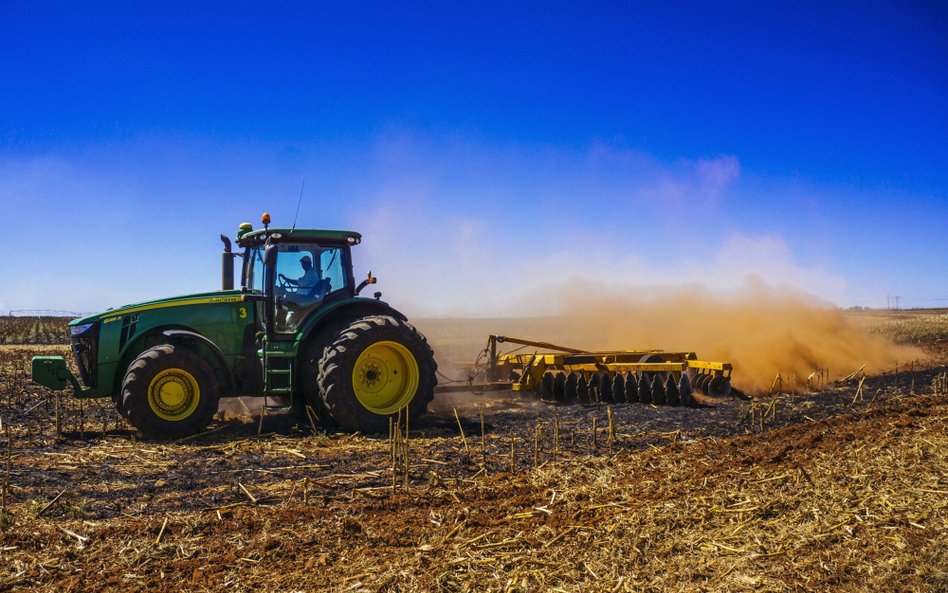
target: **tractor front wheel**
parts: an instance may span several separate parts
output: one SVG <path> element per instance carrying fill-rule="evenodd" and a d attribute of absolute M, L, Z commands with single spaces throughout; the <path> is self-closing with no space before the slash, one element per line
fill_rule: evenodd
<path fill-rule="evenodd" d="M 342 427 L 369 433 L 384 432 L 388 427 L 389 418 L 404 409 L 412 420 L 423 414 L 433 397 L 437 369 L 432 350 L 423 336 L 410 324 L 391 316 L 370 316 L 353 321 L 339 331 L 324 352 L 319 364 L 318 385 L 325 406 L 333 420 Z"/>
<path fill-rule="evenodd" d="M 124 414 L 131 423 L 147 437 L 155 439 L 177 439 L 197 433 L 209 424 L 218 407 L 219 396 L 217 384 L 211 368 L 199 355 L 180 346 L 163 344 L 144 351 L 131 363 L 123 381 L 121 400 Z"/>

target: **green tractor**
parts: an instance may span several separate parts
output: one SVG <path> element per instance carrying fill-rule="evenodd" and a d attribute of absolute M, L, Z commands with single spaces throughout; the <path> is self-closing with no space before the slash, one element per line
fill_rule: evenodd
<path fill-rule="evenodd" d="M 200 432 L 210 423 L 222 397 L 268 397 L 301 412 L 308 405 L 319 419 L 352 430 L 377 433 L 387 429 L 390 417 L 402 410 L 413 420 L 424 413 L 435 392 L 437 367 L 428 341 L 376 292 L 373 299 L 358 296 L 362 290 L 376 281 L 371 273 L 357 285 L 352 272 L 351 247 L 360 243 L 361 235 L 352 231 L 269 228 L 269 214 L 262 215 L 263 229 L 254 230 L 249 222 L 239 225 L 234 252 L 229 238 L 223 235 L 222 290 L 133 304 L 77 319 L 69 323 L 73 353 L 81 381 L 72 374 L 62 357 L 37 356 L 32 361 L 32 380 L 56 391 L 71 385 L 77 398 L 111 397 L 119 413 L 150 439 L 176 439 Z M 240 261 L 240 289 L 234 289 L 234 260 Z"/>

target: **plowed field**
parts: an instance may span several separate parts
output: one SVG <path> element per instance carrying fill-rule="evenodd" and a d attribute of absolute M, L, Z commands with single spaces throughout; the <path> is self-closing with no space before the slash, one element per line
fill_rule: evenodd
<path fill-rule="evenodd" d="M 326 432 L 285 415 L 233 414 L 214 423 L 210 433 L 178 443 L 142 442 L 104 403 L 61 400 L 27 381 L 27 360 L 37 347 L 6 348 L 0 352 L 0 411 L 5 425 L 0 456 L 5 494 L 0 526 L 0 590 L 89 591 L 946 591 L 948 580 L 948 413 L 943 346 L 932 345 L 933 362 L 866 378 L 860 391 L 856 381 L 695 409 L 629 404 L 553 407 L 509 394 L 441 400 L 421 425 L 410 427 L 408 444 L 380 436 Z"/>

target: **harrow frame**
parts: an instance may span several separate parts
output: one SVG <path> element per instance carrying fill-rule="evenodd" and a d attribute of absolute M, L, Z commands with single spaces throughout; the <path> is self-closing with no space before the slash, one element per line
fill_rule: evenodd
<path fill-rule="evenodd" d="M 476 368 L 466 385 L 447 385 L 436 388 L 440 392 L 468 391 L 475 387 L 478 391 L 511 390 L 516 392 L 539 393 L 543 399 L 549 389 L 544 383 L 544 377 L 552 373 L 563 374 L 574 373 L 585 378 L 605 374 L 609 375 L 634 373 L 635 377 L 648 376 L 670 377 L 690 390 L 694 385 L 695 399 L 700 402 L 705 401 L 701 393 L 713 399 L 729 394 L 732 369 L 731 363 L 701 360 L 692 352 L 653 350 L 591 351 L 514 337 L 490 334 L 481 358 L 486 355 L 485 382 L 474 384 L 475 377 L 482 369 Z M 537 348 L 533 353 L 498 353 L 501 343 Z"/>

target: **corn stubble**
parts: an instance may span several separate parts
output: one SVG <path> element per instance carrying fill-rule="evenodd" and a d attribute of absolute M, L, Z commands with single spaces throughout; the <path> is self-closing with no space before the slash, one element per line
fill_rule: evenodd
<path fill-rule="evenodd" d="M 441 424 L 416 426 L 395 417 L 387 437 L 312 431 L 310 419 L 276 430 L 277 416 L 220 424 L 203 436 L 180 443 L 139 442 L 106 405 L 61 399 L 57 432 L 55 397 L 28 383 L 26 362 L 33 351 L 0 350 L 0 416 L 3 420 L 3 508 L 0 512 L 0 539 L 5 568 L 0 573 L 0 588 L 51 590 L 94 583 L 103 588 L 212 591 L 289 590 L 415 591 L 872 590 L 936 591 L 948 589 L 948 477 L 948 368 L 919 364 L 868 376 L 855 360 L 844 374 L 770 377 L 760 398 L 692 411 L 638 403 L 507 410 L 480 401 L 446 411 Z"/>

